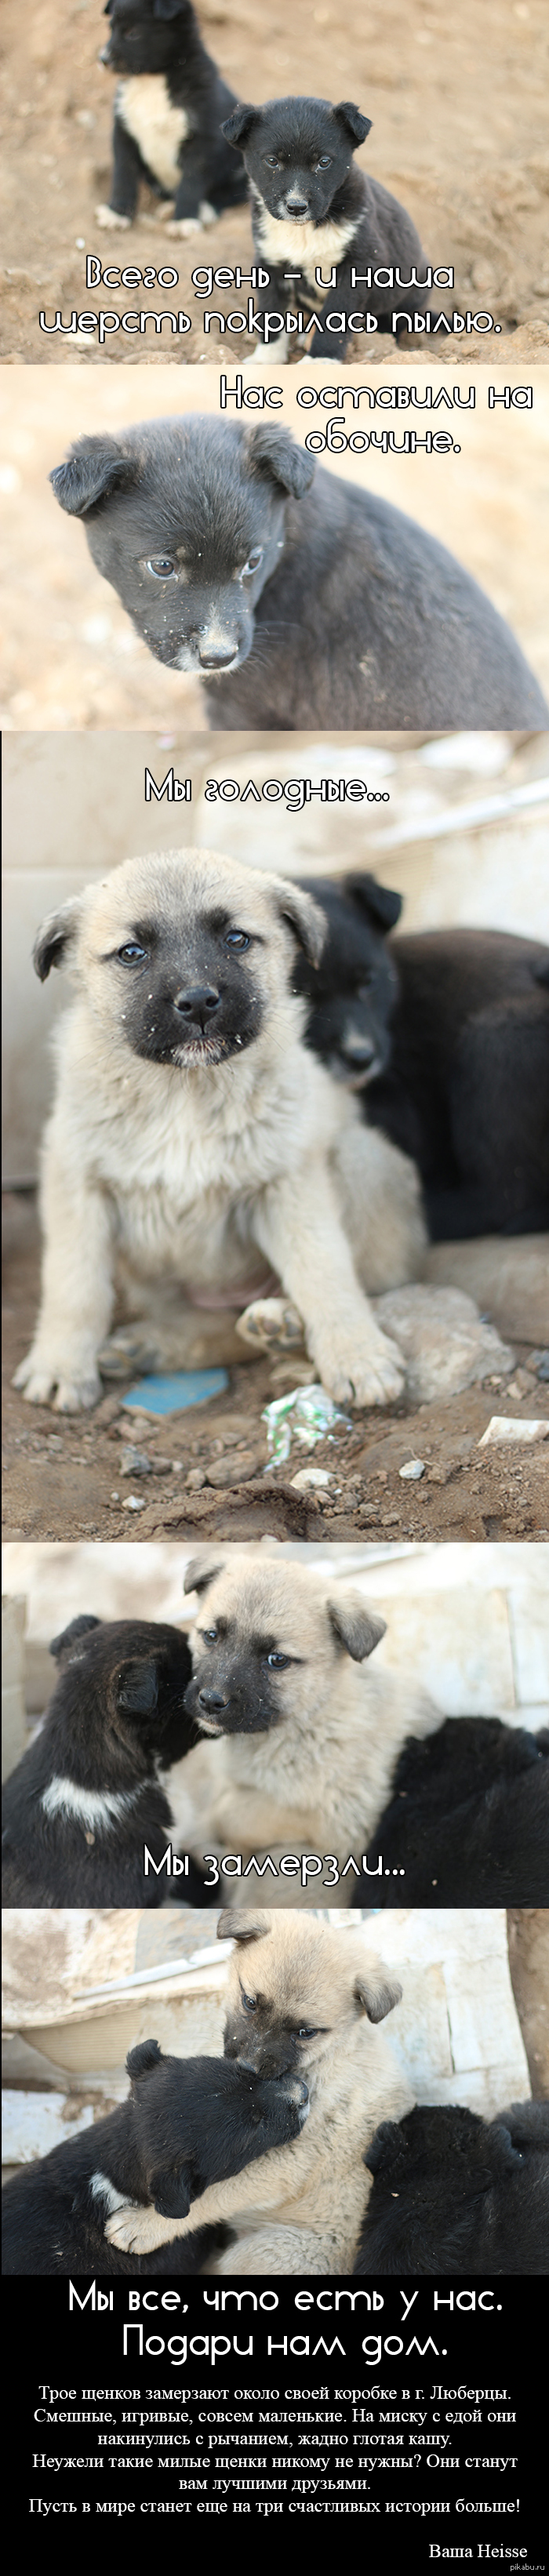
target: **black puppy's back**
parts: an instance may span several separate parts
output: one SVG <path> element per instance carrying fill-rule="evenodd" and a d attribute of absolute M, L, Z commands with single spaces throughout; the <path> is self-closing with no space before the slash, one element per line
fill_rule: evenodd
<path fill-rule="evenodd" d="M 418 1162 L 424 1186 L 432 1239 L 461 1239 L 491 1232 L 515 1233 L 545 1231 L 549 1225 L 549 950 L 542 942 L 497 931 L 458 928 L 391 938 L 391 957 L 398 976 L 398 994 L 394 1008 L 390 1065 L 368 1096 L 368 1118 Z"/>
<path fill-rule="evenodd" d="M 408 1736 L 396 1766 L 391 1800 L 381 1817 L 367 1858 L 374 1869 L 381 1852 L 388 1875 L 376 1880 L 378 1905 L 387 1908 L 403 1902 L 424 1907 L 459 1905 L 548 1906 L 549 1897 L 549 1730 L 532 1733 L 509 1727 L 498 1719 L 448 1718 L 435 1733 L 421 1742 Z"/>
<path fill-rule="evenodd" d="M 488 2125 L 477 2114 L 459 2105 L 417 2107 L 399 2123 L 382 2122 L 364 2160 L 374 2179 L 364 2221 L 355 2271 L 362 2274 L 489 2273 L 546 2274 L 549 2269 L 549 2104 L 514 2105 Z"/>

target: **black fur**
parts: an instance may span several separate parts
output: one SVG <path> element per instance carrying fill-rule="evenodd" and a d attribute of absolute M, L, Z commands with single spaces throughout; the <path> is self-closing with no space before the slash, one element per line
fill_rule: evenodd
<path fill-rule="evenodd" d="M 350 101 L 334 106 L 314 97 L 290 97 L 267 102 L 264 107 L 238 106 L 224 123 L 223 133 L 242 155 L 251 190 L 254 251 L 258 264 L 264 259 L 270 274 L 269 286 L 256 294 L 255 311 L 284 311 L 299 304 L 317 310 L 318 329 L 307 336 L 306 351 L 319 362 L 340 357 L 350 344 L 357 359 L 362 342 L 351 331 L 330 328 L 344 314 L 360 315 L 365 309 L 376 318 L 378 331 L 392 331 L 394 314 L 425 312 L 428 291 L 420 285 L 399 286 L 351 284 L 352 267 L 364 277 L 368 269 L 397 270 L 405 280 L 425 277 L 425 262 L 418 234 L 404 207 L 376 180 L 354 166 L 353 154 L 371 130 L 371 121 Z M 287 284 L 287 273 L 299 272 L 303 224 L 313 225 L 318 236 L 298 283 Z M 287 230 L 290 222 L 295 232 L 295 252 L 284 246 L 273 256 L 273 219 Z M 336 284 L 325 293 L 315 280 L 316 265 L 324 278 L 336 266 Z M 341 250 L 322 241 L 326 226 L 341 232 Z M 273 363 L 280 352 L 280 339 L 272 338 Z"/>
<path fill-rule="evenodd" d="M 140 637 L 161 663 L 205 676 L 215 727 L 250 729 L 408 728 L 542 726 L 549 716 L 543 697 L 512 636 L 483 593 L 439 543 L 386 502 L 322 471 L 315 476 L 314 457 L 284 429 L 263 422 L 252 429 L 192 415 L 142 423 L 116 434 L 84 436 L 50 477 L 60 506 L 84 521 L 93 562 L 118 593 Z"/>
<path fill-rule="evenodd" d="M 402 1904 L 422 1906 L 549 1906 L 549 1729 L 536 1734 L 508 1727 L 496 1718 L 448 1718 L 437 1732 L 420 1742 L 408 1736 L 396 1766 L 391 1800 L 379 1822 L 367 1860 L 374 1870 L 381 1852 L 385 1871 L 405 1869 L 405 1877 L 366 1878 L 357 1883 L 355 1902 L 360 1902 L 359 1887 L 375 1894 L 375 1903 L 384 1908 Z"/>
<path fill-rule="evenodd" d="M 495 1231 L 511 1235 L 549 1229 L 549 951 L 541 942 L 491 930 L 462 928 L 391 937 L 386 945 L 374 914 L 391 930 L 402 900 L 367 876 L 352 873 L 334 884 L 324 879 L 306 880 L 327 917 L 328 935 L 317 974 L 299 960 L 295 981 L 311 1002 L 306 1041 L 338 1078 L 357 1090 L 368 1084 L 367 1117 L 417 1162 L 422 1177 L 429 1230 L 433 1240 L 468 1238 Z"/>
<path fill-rule="evenodd" d="M 113 132 L 113 169 L 109 202 L 113 211 L 130 221 L 136 211 L 140 184 L 145 181 L 158 197 L 166 198 L 169 193 L 155 165 L 155 146 L 152 128 L 148 153 L 145 157 L 124 119 L 124 82 L 129 78 L 154 75 L 165 89 L 170 106 L 183 109 L 188 122 L 188 133 L 179 150 L 180 179 L 174 194 L 174 220 L 197 220 L 204 200 L 219 213 L 247 197 L 247 182 L 222 134 L 223 120 L 236 101 L 203 45 L 191 0 L 108 0 L 105 12 L 111 19 L 110 37 L 100 57 L 104 65 L 124 76 L 116 98 Z"/>
<path fill-rule="evenodd" d="M 483 2274 L 546 2274 L 549 2270 L 549 2103 L 529 2101 L 511 2106 L 488 2125 L 472 2111 L 458 2106 L 417 2107 L 399 2123 L 382 2122 L 364 2160 L 374 2178 L 354 2271 L 362 2275 Z"/>
<path fill-rule="evenodd" d="M 141 2257 L 120 2253 L 103 2234 L 109 2210 L 108 2192 L 92 2192 L 92 2177 L 102 2175 L 124 2199 L 155 2207 L 167 2220 L 186 2216 L 193 2201 L 209 2187 L 300 2134 L 308 2092 L 303 2081 L 270 2083 L 218 2057 L 179 2058 L 163 2055 L 155 2039 L 132 2048 L 126 2061 L 132 2089 L 126 2102 L 105 2118 L 15 2176 L 2 2192 L 4 2273 L 30 2275 L 196 2273 L 212 2249 L 231 2240 L 224 2228 L 202 2228 L 182 2239 L 167 2241 L 160 2251 Z"/>
<path fill-rule="evenodd" d="M 2 1902 L 10 1906 L 155 1907 L 175 1895 L 196 1906 L 207 1902 L 200 1874 L 189 1860 L 189 1877 L 143 1876 L 144 1840 L 158 1865 L 170 1836 L 170 1808 L 157 1774 L 182 1758 L 200 1738 L 185 1710 L 184 1695 L 192 1668 L 187 1640 L 173 1627 L 141 1621 L 101 1622 L 92 1618 L 75 1619 L 50 1648 L 61 1669 L 42 1730 L 6 1783 L 3 1791 Z M 54 1779 L 66 1780 L 74 1791 L 94 1799 L 124 1795 L 129 1807 L 103 1823 L 58 1806 L 51 1814 L 42 1805 Z"/>

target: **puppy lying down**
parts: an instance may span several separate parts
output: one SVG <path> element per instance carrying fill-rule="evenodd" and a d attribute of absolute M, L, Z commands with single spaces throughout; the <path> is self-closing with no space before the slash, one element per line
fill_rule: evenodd
<path fill-rule="evenodd" d="M 325 922 L 313 900 L 295 885 L 194 849 L 131 859 L 48 918 L 38 935 L 34 955 L 39 978 L 64 965 L 76 986 L 75 1000 L 57 1031 L 57 1096 L 45 1137 L 42 1165 L 42 1209 L 45 1240 L 42 1305 L 32 1350 L 15 1377 L 29 1400 L 72 1412 L 95 1404 L 101 1392 L 99 1357 L 113 1317 L 117 1285 L 124 1289 L 130 1313 L 142 1317 L 145 1342 L 154 1320 L 155 1366 L 188 1364 L 188 1320 L 194 1303 L 248 1305 L 272 1269 L 304 1319 L 306 1344 L 317 1376 L 336 1400 L 364 1405 L 388 1402 L 402 1390 L 401 1356 L 377 1327 L 363 1291 L 381 1291 L 418 1274 L 425 1240 L 414 1164 L 361 1122 L 356 1105 L 305 1049 L 301 1035 L 306 1006 L 290 989 L 296 941 L 314 958 L 321 950 Z"/>
<path fill-rule="evenodd" d="M 381 2118 L 400 2118 L 414 2098 L 391 2047 L 376 2027 L 400 2002 L 402 1987 L 369 1951 L 363 1932 L 341 1931 L 294 1913 L 273 1918 L 244 1913 L 234 1917 L 235 1949 L 229 1967 L 224 2057 L 265 2077 L 303 2076 L 309 2093 L 309 2116 L 297 2139 L 263 2156 L 254 2167 L 203 2192 L 188 2215 L 171 2225 L 170 2236 L 192 2238 L 193 2228 L 225 2219 L 239 2230 L 239 2241 L 206 2268 L 233 2273 L 331 2274 L 351 2271 L 371 2182 L 363 2163 L 365 2150 Z M 127 2252 L 151 2252 L 165 2241 L 166 2224 L 154 2209 L 126 2209 L 115 2212 L 105 2227 L 109 2244 Z"/>

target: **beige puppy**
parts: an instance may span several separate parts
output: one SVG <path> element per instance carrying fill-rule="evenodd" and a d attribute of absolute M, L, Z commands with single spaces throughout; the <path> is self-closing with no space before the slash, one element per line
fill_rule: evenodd
<path fill-rule="evenodd" d="M 354 1927 L 340 1931 L 294 1913 L 277 1917 L 242 1914 L 234 1919 L 235 1947 L 229 1970 L 225 2054 L 274 2079 L 289 2071 L 303 2076 L 309 2091 L 309 2116 L 297 2140 L 271 2152 L 238 2175 L 210 2188 L 193 2204 L 186 2220 L 168 2222 L 172 2239 L 221 2218 L 242 2228 L 238 2241 L 212 2267 L 224 2273 L 332 2274 L 352 2271 L 362 2219 L 372 2182 L 363 2164 L 364 2152 L 382 2118 L 399 2119 L 413 2104 L 413 2096 L 387 2041 L 374 2028 L 399 2002 L 403 1988 L 369 1951 L 364 1932 Z M 168 2223 L 153 2211 L 126 2207 L 107 2222 L 108 2239 L 127 2252 L 149 2252 L 166 2241 Z"/>
<path fill-rule="evenodd" d="M 71 1411 L 95 1404 L 101 1391 L 97 1360 L 112 1318 L 117 1280 L 122 1271 L 133 1311 L 175 1292 L 175 1318 L 155 1343 L 156 1366 L 188 1363 L 188 1320 L 193 1301 L 247 1306 L 270 1264 L 304 1320 L 308 1349 L 318 1377 L 337 1400 L 365 1405 L 391 1400 L 403 1385 L 401 1356 L 379 1330 L 358 1281 L 375 1292 L 417 1275 L 424 1243 L 417 1177 L 411 1162 L 358 1120 L 357 1107 L 301 1043 L 304 1003 L 290 991 L 296 940 L 318 959 L 326 925 L 312 900 L 297 886 L 200 851 L 189 850 L 128 861 L 48 919 L 35 942 L 35 965 L 42 980 L 53 966 L 66 965 L 76 984 L 76 1000 L 57 1033 L 58 1087 L 44 1146 L 42 1191 L 45 1249 L 42 1306 L 33 1347 L 16 1376 L 28 1399 Z"/>
<path fill-rule="evenodd" d="M 441 1714 L 424 1692 L 370 1666 L 369 1658 L 386 1629 L 356 1586 L 340 1585 L 309 1562 L 230 1550 L 224 1564 L 210 1550 L 187 1564 L 184 1589 L 198 1591 L 200 1611 L 189 1638 L 194 1672 L 184 1703 L 207 1739 L 166 1775 L 175 1845 L 202 1859 L 206 1852 L 252 1855 L 335 1854 L 340 1862 L 360 1857 L 385 1806 L 397 1755 L 409 1730 L 421 1738 L 441 1726 Z M 312 1906 L 353 1903 L 353 1875 L 331 1887 L 328 1872 L 309 1880 L 304 1899 Z M 254 1903 L 295 1907 L 299 1882 L 285 1874 L 276 1879 L 269 1873 L 254 1885 Z M 240 1902 L 239 1880 L 227 1877 L 222 1882 L 224 1902 Z"/>

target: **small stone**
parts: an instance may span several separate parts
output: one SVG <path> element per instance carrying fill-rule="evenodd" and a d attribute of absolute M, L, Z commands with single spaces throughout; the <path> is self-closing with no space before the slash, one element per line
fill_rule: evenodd
<path fill-rule="evenodd" d="M 523 1417 L 501 1417 L 493 1416 L 477 1445 L 480 1450 L 489 1445 L 503 1445 L 517 1442 L 529 1445 L 549 1438 L 549 1420 Z"/>
<path fill-rule="evenodd" d="M 186 1489 L 198 1491 L 206 1484 L 206 1473 L 204 1469 L 198 1467 L 190 1469 L 185 1479 Z"/>
<path fill-rule="evenodd" d="M 422 1477 L 425 1472 L 425 1462 L 419 1459 L 415 1458 L 403 1465 L 399 1468 L 398 1473 L 401 1479 L 407 1481 L 417 1481 Z"/>
<path fill-rule="evenodd" d="M 151 1462 L 147 1452 L 138 1450 L 133 1444 L 122 1449 L 121 1458 L 121 1475 L 148 1476 L 151 1472 Z"/>
<path fill-rule="evenodd" d="M 123 1500 L 123 1510 L 140 1511 L 146 1507 L 145 1499 L 136 1497 L 131 1495 Z"/>
<path fill-rule="evenodd" d="M 333 1481 L 328 1471 L 322 1469 L 306 1468 L 301 1470 L 290 1480 L 292 1487 L 299 1491 L 308 1488 L 329 1488 Z"/>
<path fill-rule="evenodd" d="M 252 1452 L 233 1454 L 213 1462 L 207 1467 L 205 1481 L 213 1487 L 228 1487 L 250 1480 L 255 1474 L 257 1463 L 257 1456 Z"/>

